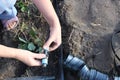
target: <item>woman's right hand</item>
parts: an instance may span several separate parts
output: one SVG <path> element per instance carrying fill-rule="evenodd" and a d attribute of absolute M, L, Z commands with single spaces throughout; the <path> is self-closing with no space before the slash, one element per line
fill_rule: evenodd
<path fill-rule="evenodd" d="M 46 57 L 45 54 L 41 54 L 35 53 L 25 50 L 19 49 L 19 54 L 16 54 L 15 58 L 21 61 L 29 66 L 41 66 L 40 58 L 41 59 Z"/>

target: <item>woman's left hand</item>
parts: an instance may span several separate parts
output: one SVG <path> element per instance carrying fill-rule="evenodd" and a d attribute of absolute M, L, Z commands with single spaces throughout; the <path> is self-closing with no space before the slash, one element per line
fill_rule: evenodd
<path fill-rule="evenodd" d="M 49 38 L 44 45 L 43 48 L 48 49 L 50 50 L 48 51 L 52 51 L 56 49 L 60 46 L 61 42 L 61 27 L 59 26 L 55 27 L 57 26 L 53 27 L 50 27 L 50 34 Z"/>

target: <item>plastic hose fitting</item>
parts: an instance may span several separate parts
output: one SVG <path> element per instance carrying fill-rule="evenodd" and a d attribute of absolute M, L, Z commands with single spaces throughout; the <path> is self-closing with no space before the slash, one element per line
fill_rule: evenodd
<path fill-rule="evenodd" d="M 47 49 L 44 49 L 43 52 L 46 56 L 46 58 L 43 58 L 41 62 L 42 62 L 42 66 L 45 67 L 47 67 L 48 63 L 48 60 L 49 54 Z"/>

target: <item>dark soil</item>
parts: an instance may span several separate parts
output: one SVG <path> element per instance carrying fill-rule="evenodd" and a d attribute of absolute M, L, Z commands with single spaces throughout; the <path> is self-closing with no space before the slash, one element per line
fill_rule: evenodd
<path fill-rule="evenodd" d="M 0 58 L 0 80 L 2 80 L 6 78 L 13 78 L 22 77 L 39 76 L 54 76 L 58 77 L 59 71 L 58 73 L 59 67 L 58 62 L 60 53 L 59 49 L 55 51 L 50 53 L 49 60 L 49 64 L 46 68 L 40 67 L 30 67 L 17 60 L 12 59 Z M 33 3 L 31 3 L 31 1 L 25 3 L 30 5 L 26 6 L 28 7 L 30 12 L 29 16 L 26 12 L 21 12 L 18 7 L 16 4 L 16 6 L 18 9 L 18 15 L 20 22 L 19 26 L 15 29 L 10 31 L 3 31 L 2 26 L 1 24 L 1 26 L 0 33 L 1 31 L 0 36 L 0 43 L 7 46 L 12 47 L 13 47 L 17 48 L 18 44 L 18 43 L 15 38 L 19 30 L 20 30 L 23 23 L 26 25 L 27 25 L 28 28 L 33 26 L 37 28 L 40 32 L 40 38 L 43 39 L 43 43 L 46 40 L 49 32 L 49 26 L 46 21 L 39 12 Z"/>

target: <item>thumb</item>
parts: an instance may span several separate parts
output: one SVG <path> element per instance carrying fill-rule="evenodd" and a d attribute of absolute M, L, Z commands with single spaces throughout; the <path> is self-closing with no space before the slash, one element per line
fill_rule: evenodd
<path fill-rule="evenodd" d="M 43 46 L 43 48 L 49 50 L 50 44 L 51 46 L 52 41 L 53 40 L 49 39 L 47 41 Z"/>

